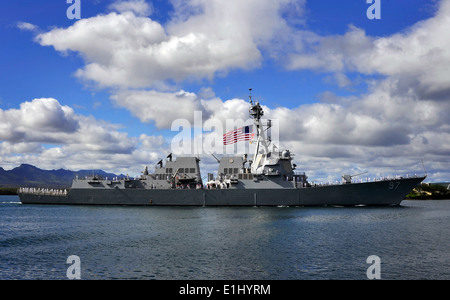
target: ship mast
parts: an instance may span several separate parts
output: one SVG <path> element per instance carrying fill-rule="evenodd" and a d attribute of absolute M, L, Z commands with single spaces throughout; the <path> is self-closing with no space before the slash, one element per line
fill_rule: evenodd
<path fill-rule="evenodd" d="M 253 101 L 251 93 L 252 89 L 249 89 L 250 95 L 249 93 L 250 107 L 249 111 L 250 117 L 254 118 L 254 126 L 256 129 L 257 138 L 255 151 L 251 168 L 253 174 L 258 174 L 257 170 L 260 166 L 264 166 L 266 157 L 269 152 L 270 137 L 266 138 L 264 128 L 263 130 L 263 125 L 260 118 L 264 115 L 264 112 L 258 101 Z M 269 119 L 267 127 L 270 129 L 271 123 Z"/>

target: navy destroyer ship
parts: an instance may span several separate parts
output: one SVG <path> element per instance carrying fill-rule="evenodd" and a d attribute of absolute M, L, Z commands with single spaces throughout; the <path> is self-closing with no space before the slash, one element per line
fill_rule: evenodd
<path fill-rule="evenodd" d="M 399 205 L 405 197 L 409 193 L 427 177 L 421 176 L 384 178 L 376 181 L 353 182 L 352 175 L 343 175 L 343 183 L 320 185 L 310 183 L 306 174 L 295 171 L 296 165 L 292 163 L 293 157 L 289 150 L 279 151 L 271 151 L 269 147 L 271 142 L 266 133 L 271 124 L 270 119 L 264 126 L 262 120 L 264 112 L 259 102 L 253 101 L 250 94 L 250 104 L 249 115 L 253 119 L 256 141 L 255 151 L 252 157 L 248 155 L 225 156 L 217 160 L 219 164 L 217 175 L 209 174 L 206 182 L 202 181 L 198 157 L 177 157 L 174 161 L 170 153 L 165 162 L 161 160 L 153 173 L 149 174 L 147 166 L 139 178 L 103 178 L 96 176 L 85 178 L 75 178 L 70 189 L 63 190 L 26 187 L 19 188 L 18 193 L 22 204 L 100 205 L 179 206 L 321 206 L 325 205 L 338 206 L 379 205 Z"/>

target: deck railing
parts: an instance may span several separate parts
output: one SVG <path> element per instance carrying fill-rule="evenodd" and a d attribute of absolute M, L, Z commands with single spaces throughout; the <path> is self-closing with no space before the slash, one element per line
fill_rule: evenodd
<path fill-rule="evenodd" d="M 56 189 L 40 188 L 20 187 L 18 189 L 18 193 L 21 194 L 26 194 L 45 195 L 60 196 L 64 196 L 68 194 L 68 193 L 67 189 Z"/>

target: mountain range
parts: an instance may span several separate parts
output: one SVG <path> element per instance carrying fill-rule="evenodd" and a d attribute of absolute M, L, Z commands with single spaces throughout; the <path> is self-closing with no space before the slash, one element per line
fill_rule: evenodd
<path fill-rule="evenodd" d="M 92 176 L 94 174 L 103 177 L 113 178 L 114 177 L 126 177 L 123 174 L 119 175 L 105 172 L 101 170 L 84 170 L 74 171 L 62 169 L 54 170 L 43 170 L 28 164 L 22 164 L 18 167 L 7 171 L 0 167 L 0 187 L 53 187 L 57 188 L 66 187 L 70 187 L 73 179 L 77 176 L 81 178 L 88 176 Z"/>

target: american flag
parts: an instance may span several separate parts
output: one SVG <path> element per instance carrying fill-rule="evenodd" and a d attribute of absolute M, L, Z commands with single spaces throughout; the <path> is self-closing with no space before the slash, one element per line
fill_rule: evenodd
<path fill-rule="evenodd" d="M 252 126 L 245 126 L 231 131 L 223 135 L 223 143 L 224 145 L 228 145 L 233 144 L 239 141 L 248 141 L 252 139 L 254 135 L 254 133 L 252 133 Z"/>

